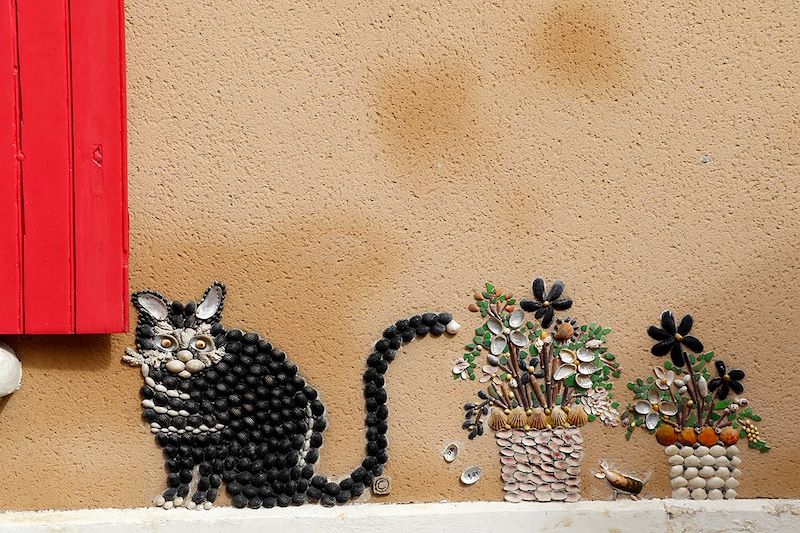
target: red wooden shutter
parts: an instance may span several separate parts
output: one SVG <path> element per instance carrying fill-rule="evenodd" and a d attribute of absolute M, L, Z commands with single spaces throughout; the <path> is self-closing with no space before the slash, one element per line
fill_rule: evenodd
<path fill-rule="evenodd" d="M 0 182 L 0 314 L 0 333 L 110 333 L 128 330 L 127 275 L 128 222 L 127 215 L 124 29 L 124 12 L 121 0 L 2 0 L 0 36 L 0 151 L 3 174 Z"/>

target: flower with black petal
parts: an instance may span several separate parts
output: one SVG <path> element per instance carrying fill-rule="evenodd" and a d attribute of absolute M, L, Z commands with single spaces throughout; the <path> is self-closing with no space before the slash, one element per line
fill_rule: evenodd
<path fill-rule="evenodd" d="M 532 292 L 535 300 L 524 300 L 520 301 L 521 308 L 527 312 L 533 312 L 536 319 L 541 321 L 542 328 L 549 328 L 553 320 L 554 316 L 556 310 L 561 311 L 567 310 L 571 307 L 573 302 L 570 298 L 561 298 L 564 288 L 564 283 L 560 281 L 555 281 L 552 285 L 549 292 L 545 295 L 545 281 L 541 278 L 537 278 L 533 281 L 532 288 Z"/>
<path fill-rule="evenodd" d="M 701 341 L 695 337 L 689 335 L 693 324 L 693 318 L 688 314 L 683 317 L 680 323 L 676 328 L 675 318 L 670 310 L 665 310 L 661 316 L 661 327 L 653 326 L 648 327 L 648 335 L 658 342 L 651 348 L 651 354 L 658 356 L 663 356 L 670 352 L 672 362 L 679 367 L 683 367 L 686 363 L 682 347 L 686 347 L 693 352 L 698 353 L 704 349 Z"/>
<path fill-rule="evenodd" d="M 719 377 L 715 377 L 709 381 L 708 386 L 709 391 L 717 391 L 716 395 L 718 399 L 722 400 L 726 399 L 730 390 L 732 390 L 737 394 L 743 393 L 744 388 L 740 381 L 745 377 L 744 371 L 737 369 L 732 369 L 728 371 L 724 362 L 717 360 L 715 364 Z"/>

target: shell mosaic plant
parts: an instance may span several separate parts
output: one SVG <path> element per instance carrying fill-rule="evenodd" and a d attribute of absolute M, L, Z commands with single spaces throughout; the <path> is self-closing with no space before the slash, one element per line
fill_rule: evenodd
<path fill-rule="evenodd" d="M 484 290 L 476 293 L 468 309 L 484 318 L 462 357 L 454 363 L 454 378 L 477 380 L 486 387 L 478 393 L 479 401 L 466 403 L 463 427 L 471 439 L 484 434 L 486 425 L 494 432 L 500 451 L 506 501 L 578 501 L 580 497 L 580 470 L 583 440 L 579 428 L 598 418 L 607 425 L 618 425 L 617 403 L 613 399 L 611 378 L 620 377 L 619 365 L 604 344 L 611 329 L 595 324 L 582 324 L 570 316 L 556 317 L 556 312 L 569 310 L 574 302 L 563 294 L 565 284 L 556 280 L 547 292 L 544 279 L 538 278 L 532 284 L 533 299 L 516 300 L 512 294 L 487 282 Z"/>
<path fill-rule="evenodd" d="M 714 499 L 734 499 L 741 475 L 738 442 L 746 438 L 749 447 L 765 453 L 770 448 L 761 437 L 754 423 L 761 420 L 744 396 L 744 371 L 728 367 L 711 352 L 705 352 L 702 342 L 691 334 L 693 318 L 686 314 L 678 324 L 670 310 L 662 312 L 660 326 L 649 326 L 648 335 L 657 341 L 650 351 L 657 357 L 669 356 L 662 366 L 653 367 L 653 375 L 628 383 L 628 388 L 636 395 L 623 417 L 629 440 L 635 428 L 639 427 L 653 434 L 668 456 L 673 498 Z"/>

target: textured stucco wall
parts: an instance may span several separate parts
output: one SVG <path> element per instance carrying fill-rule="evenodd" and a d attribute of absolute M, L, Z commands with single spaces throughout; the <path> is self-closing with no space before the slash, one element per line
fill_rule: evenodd
<path fill-rule="evenodd" d="M 521 294 L 535 275 L 566 280 L 577 317 L 614 325 L 613 346 L 629 376 L 641 375 L 653 362 L 645 329 L 664 307 L 695 314 L 697 335 L 727 361 L 747 369 L 747 395 L 765 418 L 761 428 L 775 448 L 766 455 L 746 452 L 740 497 L 799 497 L 796 402 L 800 328 L 798 87 L 800 7 L 793 1 L 739 2 L 416 1 L 412 2 L 127 0 L 130 154 L 131 286 L 155 288 L 175 298 L 196 298 L 214 278 L 230 284 L 225 324 L 259 330 L 282 346 L 322 394 L 331 414 L 320 470 L 332 475 L 348 472 L 363 456 L 360 372 L 371 343 L 389 322 L 415 311 L 452 308 L 469 332 L 476 319 L 464 309 L 473 290 L 486 278 Z M 162 457 L 138 415 L 140 374 L 119 361 L 132 336 L 120 336 L 6 338 L 25 362 L 24 389 L 0 404 L 0 509 L 28 509 L 147 505 L 163 488 Z M 446 442 L 466 440 L 460 426 L 462 404 L 476 387 L 451 380 L 450 367 L 466 337 L 413 343 L 394 362 L 387 378 L 391 412 L 389 473 L 395 502 L 502 498 L 496 446 L 490 437 L 468 444 L 452 466 L 438 455 Z M 653 439 L 639 433 L 627 444 L 623 434 L 594 424 L 586 429 L 585 498 L 605 498 L 609 491 L 589 473 L 599 456 L 654 475 L 647 496 L 668 496 L 665 456 Z M 485 479 L 469 488 L 458 486 L 458 473 L 470 463 L 485 466 Z"/>

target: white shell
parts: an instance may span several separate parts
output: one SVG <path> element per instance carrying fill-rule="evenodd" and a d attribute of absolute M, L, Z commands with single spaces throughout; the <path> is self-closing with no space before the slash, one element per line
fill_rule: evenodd
<path fill-rule="evenodd" d="M 734 445 L 730 446 L 726 449 L 726 455 L 729 457 L 733 457 L 738 455 L 739 453 L 739 449 Z"/>
<path fill-rule="evenodd" d="M 673 455 L 668 459 L 668 463 L 671 465 L 681 465 L 684 463 L 684 459 L 682 456 L 678 455 Z"/>
<path fill-rule="evenodd" d="M 730 459 L 724 456 L 720 457 L 718 457 L 715 462 L 717 467 L 726 467 L 730 465 L 731 463 Z"/>
<path fill-rule="evenodd" d="M 693 455 L 693 448 L 690 446 L 685 446 L 681 448 L 679 453 L 684 457 L 689 457 L 687 456 Z"/>
<path fill-rule="evenodd" d="M 713 445 L 709 450 L 709 454 L 714 457 L 720 457 L 724 455 L 726 455 L 726 450 L 723 446 L 717 445 Z"/>
<path fill-rule="evenodd" d="M 725 499 L 735 499 L 737 495 L 736 491 L 730 488 L 728 488 L 725 492 L 725 496 L 724 494 Z"/>
<path fill-rule="evenodd" d="M 515 331 L 511 333 L 509 338 L 514 345 L 519 347 L 523 347 L 527 346 L 528 342 L 528 338 L 522 333 L 518 331 Z"/>
<path fill-rule="evenodd" d="M 701 445 L 694 449 L 694 455 L 698 457 L 701 457 L 709 454 L 709 448 Z"/>
<path fill-rule="evenodd" d="M 689 489 L 685 487 L 682 487 L 674 490 L 673 489 L 672 496 L 675 499 L 688 499 L 690 495 L 690 493 Z"/>
<path fill-rule="evenodd" d="M 741 477 L 742 473 L 741 469 L 735 468 L 731 471 L 731 477 L 735 478 L 737 479 Z"/>
<path fill-rule="evenodd" d="M 700 488 L 696 489 L 691 492 L 691 498 L 695 500 L 703 500 L 707 499 L 707 494 L 705 490 Z"/>
<path fill-rule="evenodd" d="M 517 309 L 509 315 L 508 319 L 509 321 L 509 326 L 512 328 L 517 328 L 522 325 L 524 321 L 525 315 L 524 311 L 521 309 Z"/>
<path fill-rule="evenodd" d="M 201 361 L 196 359 L 192 359 L 185 363 L 186 370 L 192 373 L 196 373 L 204 369 L 205 365 Z"/>
<path fill-rule="evenodd" d="M 675 465 L 670 468 L 669 474 L 670 478 L 675 478 L 683 475 L 684 471 L 684 470 L 683 466 L 679 465 Z"/>
<path fill-rule="evenodd" d="M 462 483 L 466 485 L 471 485 L 477 482 L 481 478 L 482 472 L 481 468 L 478 466 L 471 466 L 462 472 L 460 478 Z"/>
<path fill-rule="evenodd" d="M 21 388 L 22 376 L 22 365 L 11 348 L 0 342 L 0 397 L 10 395 Z"/>
<path fill-rule="evenodd" d="M 458 455 L 459 449 L 458 445 L 454 443 L 450 443 L 444 450 L 442 454 L 443 457 L 446 462 L 450 463 L 454 461 Z"/>
<path fill-rule="evenodd" d="M 699 457 L 693 455 L 685 458 L 685 462 L 686 466 L 695 467 L 699 466 L 700 465 L 700 461 Z"/>
<path fill-rule="evenodd" d="M 716 474 L 716 476 L 724 480 L 728 479 L 730 476 L 730 471 L 726 468 L 718 468 Z"/>
<path fill-rule="evenodd" d="M 707 496 L 709 500 L 719 500 L 723 499 L 724 496 L 721 490 L 717 489 L 713 489 L 713 490 L 708 491 Z"/>
<path fill-rule="evenodd" d="M 722 478 L 715 476 L 708 479 L 706 485 L 708 489 L 719 489 L 724 486 L 725 482 Z"/>
<path fill-rule="evenodd" d="M 688 467 L 684 469 L 683 473 L 683 477 L 684 477 L 689 480 L 698 477 L 699 470 L 695 467 Z"/>
<path fill-rule="evenodd" d="M 740 483 L 737 478 L 731 477 L 725 481 L 725 484 L 726 488 L 730 489 L 734 489 L 738 487 Z"/>
<path fill-rule="evenodd" d="M 664 448 L 664 451 L 666 455 L 671 456 L 677 454 L 680 450 L 677 446 L 673 444 L 668 446 Z"/>
<path fill-rule="evenodd" d="M 673 478 L 670 483 L 671 487 L 675 489 L 682 487 L 686 487 L 688 484 L 687 480 L 683 477 L 678 476 L 680 477 Z"/>
<path fill-rule="evenodd" d="M 709 455 L 705 455 L 700 458 L 700 464 L 703 466 L 712 466 L 716 464 L 716 460 L 713 456 Z"/>
<path fill-rule="evenodd" d="M 493 355 L 498 355 L 502 354 L 505 349 L 507 345 L 507 342 L 504 336 L 496 336 L 491 342 L 490 346 L 490 350 Z"/>
<path fill-rule="evenodd" d="M 730 459 L 730 465 L 734 467 L 737 467 L 741 465 L 742 461 L 741 457 L 735 456 Z"/>
<path fill-rule="evenodd" d="M 172 359 L 166 363 L 165 368 L 169 371 L 174 373 L 178 373 L 184 370 L 186 364 L 176 359 Z"/>
<path fill-rule="evenodd" d="M 706 485 L 706 480 L 703 478 L 699 477 L 695 477 L 695 478 L 689 480 L 688 485 L 689 488 L 692 489 L 704 488 Z"/>
<path fill-rule="evenodd" d="M 487 321 L 487 326 L 490 332 L 496 335 L 502 334 L 503 329 L 503 324 L 497 319 L 491 316 Z"/>
<path fill-rule="evenodd" d="M 715 475 L 715 469 L 709 466 L 704 466 L 699 470 L 699 474 L 698 475 L 703 478 L 709 478 Z"/>

